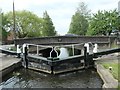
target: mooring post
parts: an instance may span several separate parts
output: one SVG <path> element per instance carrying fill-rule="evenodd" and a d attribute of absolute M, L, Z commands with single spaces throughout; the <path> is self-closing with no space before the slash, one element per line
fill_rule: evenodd
<path fill-rule="evenodd" d="M 85 68 L 87 65 L 87 47 L 84 47 L 84 56 Z"/>
<path fill-rule="evenodd" d="M 93 53 L 97 53 L 98 51 L 98 45 L 96 44 L 94 44 Z"/>
<path fill-rule="evenodd" d="M 17 57 L 20 58 L 21 50 L 19 45 L 17 45 Z"/>
<path fill-rule="evenodd" d="M 28 68 L 28 61 L 27 57 L 28 53 L 27 50 L 28 52 L 27 47 L 27 45 L 25 44 L 23 44 L 23 59 L 25 68 Z"/>
<path fill-rule="evenodd" d="M 93 57 L 98 57 L 94 55 L 96 54 L 95 53 L 99 52 L 98 51 L 98 45 L 96 44 L 94 44 L 93 53 Z"/>
<path fill-rule="evenodd" d="M 53 57 L 49 57 L 46 59 L 51 60 L 47 63 L 49 63 L 51 70 L 51 74 L 55 74 L 53 72 L 54 69 L 53 64 Z"/>
<path fill-rule="evenodd" d="M 84 48 L 84 56 L 85 68 L 87 68 L 89 63 L 88 59 L 89 55 L 89 44 L 87 43 L 85 43 Z"/>

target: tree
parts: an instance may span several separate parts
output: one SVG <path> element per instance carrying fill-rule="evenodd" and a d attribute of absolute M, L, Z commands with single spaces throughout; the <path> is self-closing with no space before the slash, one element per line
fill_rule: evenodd
<path fill-rule="evenodd" d="M 80 2 L 78 8 L 77 7 L 77 12 L 80 12 L 78 13 L 82 15 L 86 17 L 85 18 L 89 20 L 91 16 L 91 10 L 89 10 L 87 6 L 84 2 Z"/>
<path fill-rule="evenodd" d="M 88 22 L 83 15 L 81 15 L 77 12 L 76 11 L 75 15 L 73 15 L 72 19 L 69 30 L 69 33 L 71 33 L 79 35 L 85 35 L 87 31 L 88 27 Z"/>
<path fill-rule="evenodd" d="M 2 9 L 0 12 L 0 41 L 2 41 Z"/>
<path fill-rule="evenodd" d="M 43 36 L 55 36 L 56 34 L 55 27 L 53 25 L 52 19 L 50 18 L 46 10 L 43 14 L 43 27 L 42 32 Z"/>
<path fill-rule="evenodd" d="M 24 11 L 15 11 L 15 17 L 16 15 L 15 19 L 16 23 L 15 22 L 16 26 L 16 31 L 17 35 L 19 38 L 30 37 L 37 37 L 42 36 L 41 31 L 42 33 L 42 22 L 43 22 L 42 18 L 40 18 L 36 15 L 29 11 L 22 10 Z M 12 12 L 8 12 L 6 15 L 8 21 L 10 21 L 9 25 L 10 23 L 10 30 L 13 30 L 13 13 Z"/>
<path fill-rule="evenodd" d="M 89 25 L 88 21 L 90 17 L 90 13 L 89 15 L 90 10 L 87 9 L 87 5 L 84 5 L 86 4 L 82 2 L 79 4 L 79 8 L 78 6 L 76 13 L 75 11 L 75 15 L 72 16 L 72 21 L 71 19 L 70 27 L 68 33 L 70 33 L 80 35 L 85 35 L 87 31 Z"/>
<path fill-rule="evenodd" d="M 5 17 L 4 13 L 0 13 L 0 39 L 1 41 L 5 41 L 7 39 L 8 33 L 6 30 L 7 29 L 5 28 L 9 26 L 8 22 L 9 24 L 9 21 L 7 21 L 7 17 Z"/>
<path fill-rule="evenodd" d="M 112 10 L 108 11 L 99 11 L 95 14 L 93 16 L 90 22 L 89 29 L 87 33 L 87 35 L 110 35 L 111 31 L 115 29 L 117 29 L 118 31 L 119 27 L 118 16 L 118 12 L 115 10 L 112 11 Z"/>

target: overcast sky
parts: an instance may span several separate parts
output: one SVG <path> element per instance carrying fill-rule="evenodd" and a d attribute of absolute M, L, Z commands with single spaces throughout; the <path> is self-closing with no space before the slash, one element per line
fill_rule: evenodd
<path fill-rule="evenodd" d="M 69 27 L 71 20 L 72 14 L 73 16 L 75 12 L 77 7 L 78 7 L 79 2 L 84 2 L 88 5 L 88 9 L 90 9 L 92 13 L 96 13 L 99 10 L 112 10 L 116 8 L 118 8 L 118 1 L 120 0 L 14 0 L 15 6 L 15 10 L 27 10 L 31 11 L 36 14 L 40 17 L 43 17 L 43 12 L 46 10 L 51 18 L 54 24 L 55 28 L 58 33 L 58 34 L 63 35 L 67 33 L 69 29 Z M 0 8 L 2 8 L 2 12 L 7 12 L 12 11 L 12 6 L 13 0 L 0 0 Z"/>

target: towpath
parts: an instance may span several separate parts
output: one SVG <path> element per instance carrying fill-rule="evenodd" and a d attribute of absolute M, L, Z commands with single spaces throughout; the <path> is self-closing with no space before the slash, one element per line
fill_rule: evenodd
<path fill-rule="evenodd" d="M 0 53 L 0 76 L 4 76 L 5 75 L 16 68 L 19 67 L 19 64 L 21 60 L 20 58 L 16 58 L 16 56 L 4 55 L 6 54 Z"/>

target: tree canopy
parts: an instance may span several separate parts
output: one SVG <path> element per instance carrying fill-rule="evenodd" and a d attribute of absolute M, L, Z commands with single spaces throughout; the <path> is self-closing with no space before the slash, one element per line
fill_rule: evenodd
<path fill-rule="evenodd" d="M 20 38 L 29 37 L 37 37 L 41 36 L 42 28 L 42 22 L 43 22 L 42 18 L 40 18 L 36 15 L 29 11 L 28 11 L 22 10 L 24 11 L 15 11 L 15 18 L 16 24 L 15 22 L 17 36 Z M 6 15 L 8 21 L 10 21 L 9 26 L 10 30 L 13 30 L 13 13 L 12 12 L 8 12 Z"/>
<path fill-rule="evenodd" d="M 8 31 L 7 33 L 6 28 L 10 25 L 8 23 L 10 22 L 8 21 L 6 16 L 2 13 L 0 13 L 0 40 L 4 41 L 5 40 L 7 39 Z"/>
<path fill-rule="evenodd" d="M 111 31 L 117 29 L 118 30 L 120 26 L 118 19 L 118 12 L 115 10 L 111 11 L 113 10 L 107 11 L 103 10 L 105 11 L 99 11 L 95 14 L 93 16 L 90 22 L 89 29 L 87 33 L 87 35 L 110 35 Z"/>
<path fill-rule="evenodd" d="M 82 14 L 85 18 L 90 19 L 91 15 L 91 10 L 89 10 L 87 6 L 84 2 L 80 2 L 77 8 L 77 11 L 81 16 Z"/>
<path fill-rule="evenodd" d="M 87 5 L 84 5 L 86 4 L 82 2 L 79 4 L 79 8 L 78 6 L 76 13 L 75 11 L 75 15 L 73 15 L 71 21 L 68 33 L 70 33 L 80 35 L 85 35 L 88 29 L 89 24 L 88 21 L 88 20 L 90 16 L 90 12 L 89 14 L 90 10 L 87 9 Z"/>
<path fill-rule="evenodd" d="M 69 33 L 80 35 L 85 35 L 87 31 L 88 27 L 88 22 L 85 17 L 77 12 L 76 11 L 75 15 L 73 15 L 72 19 L 69 30 Z"/>
<path fill-rule="evenodd" d="M 47 12 L 46 10 L 43 14 L 43 25 L 42 32 L 43 36 L 55 36 L 56 34 L 55 27 L 53 25 L 52 19 L 50 17 Z"/>

